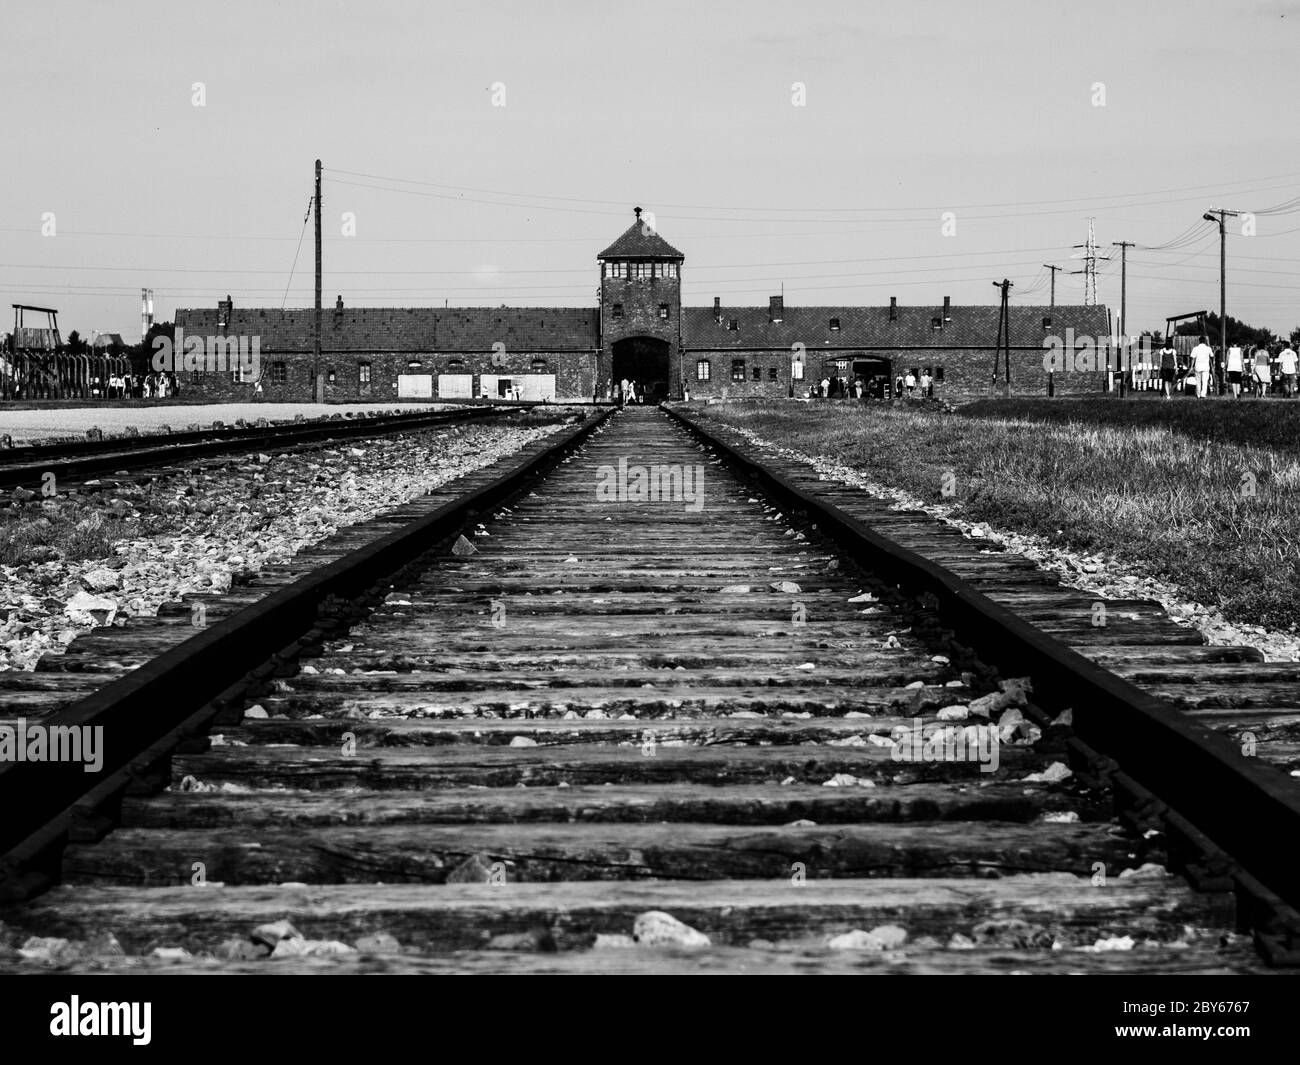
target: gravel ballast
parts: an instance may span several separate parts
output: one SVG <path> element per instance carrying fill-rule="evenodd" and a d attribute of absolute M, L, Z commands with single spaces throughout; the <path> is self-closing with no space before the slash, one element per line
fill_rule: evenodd
<path fill-rule="evenodd" d="M 21 520 L 43 519 L 90 533 L 102 527 L 119 527 L 125 535 L 111 541 L 111 555 L 72 561 L 53 548 L 44 551 L 45 557 L 15 565 L 0 565 L 0 669 L 31 670 L 42 655 L 63 650 L 81 631 L 136 616 L 153 616 L 161 604 L 192 594 L 225 592 L 237 574 L 255 574 L 265 565 L 288 561 L 301 549 L 326 539 L 340 528 L 366 520 L 514 452 L 560 426 L 467 425 L 299 452 L 240 456 L 146 484 L 128 484 L 18 504 Z"/>

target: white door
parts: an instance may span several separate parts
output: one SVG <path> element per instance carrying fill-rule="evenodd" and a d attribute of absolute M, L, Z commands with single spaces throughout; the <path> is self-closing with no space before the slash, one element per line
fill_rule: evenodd
<path fill-rule="evenodd" d="M 473 395 L 473 374 L 440 374 L 438 378 L 438 397 L 442 399 L 470 399 Z"/>
<path fill-rule="evenodd" d="M 515 380 L 520 386 L 520 396 L 521 400 L 538 402 L 545 401 L 554 401 L 556 394 L 556 379 L 554 374 L 527 374 Z"/>
<path fill-rule="evenodd" d="M 432 374 L 400 374 L 398 378 L 398 398 L 416 398 L 427 399 L 432 398 L 433 394 L 432 388 L 433 382 Z"/>
<path fill-rule="evenodd" d="M 513 398 L 511 389 L 519 384 L 522 379 L 521 377 L 486 374 L 480 374 L 479 379 L 479 396 L 488 400 Z"/>

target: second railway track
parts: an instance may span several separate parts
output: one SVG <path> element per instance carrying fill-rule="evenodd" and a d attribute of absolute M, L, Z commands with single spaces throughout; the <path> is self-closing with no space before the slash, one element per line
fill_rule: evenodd
<path fill-rule="evenodd" d="M 491 406 L 470 406 L 426 411 L 375 414 L 353 418 L 340 416 L 295 422 L 154 433 L 99 440 L 69 441 L 0 450 L 0 490 L 15 488 L 47 493 L 51 475 L 55 485 L 81 484 L 107 474 L 138 475 L 144 472 L 159 473 L 201 460 L 267 449 L 280 451 L 301 447 L 318 447 L 342 440 L 421 430 L 500 416 L 507 408 Z"/>
<path fill-rule="evenodd" d="M 130 675 L 58 717 L 119 727 L 142 751 L 29 839 L 12 839 L 3 921 L 32 934 L 86 941 L 112 933 L 129 957 L 85 961 L 86 968 L 267 966 L 428 971 L 543 970 L 1255 971 L 1289 958 L 1296 926 L 1275 871 L 1248 851 L 1240 865 L 1223 853 L 1222 831 L 1164 791 L 1175 786 L 1141 760 L 1130 737 L 1119 765 L 1094 753 L 1103 729 L 1081 727 L 1092 691 L 1107 714 L 1133 701 L 1132 731 L 1164 743 L 1210 786 L 1236 787 L 1262 810 L 1295 811 L 1294 795 L 1254 766 L 1240 780 L 1213 739 L 1180 731 L 1115 677 L 1086 671 L 1037 636 L 978 632 L 979 604 L 962 583 L 900 553 L 891 564 L 846 546 L 848 532 L 694 434 L 660 410 L 626 410 L 568 435 L 543 479 L 509 485 L 431 523 L 407 555 L 375 556 L 354 575 L 320 574 L 312 619 L 282 596 L 240 640 L 238 612 L 207 635 L 209 661 L 236 657 L 218 699 L 197 684 L 188 705 L 168 672 L 185 667 L 183 644 L 142 680 Z M 139 717 L 165 691 L 167 734 L 150 738 Z M 679 491 L 640 501 L 637 486 L 668 471 Z M 5 767 L 10 802 L 42 776 Z M 154 949 L 184 948 L 194 959 L 149 958 Z M 695 948 L 668 915 L 710 940 Z M 684 940 L 674 952 L 646 951 L 653 941 Z"/>

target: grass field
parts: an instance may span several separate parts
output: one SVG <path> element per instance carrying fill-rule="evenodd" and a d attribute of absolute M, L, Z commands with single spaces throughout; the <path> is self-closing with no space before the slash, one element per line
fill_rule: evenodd
<path fill-rule="evenodd" d="M 989 401 L 950 414 L 918 407 L 767 403 L 708 407 L 707 416 L 753 431 L 769 441 L 851 466 L 878 482 L 907 490 L 928 501 L 961 503 L 967 516 L 1005 530 L 1038 534 L 1063 547 L 1106 553 L 1180 587 L 1188 598 L 1219 607 L 1227 619 L 1295 632 L 1300 624 L 1300 450 L 1295 443 L 1300 403 L 1242 402 L 1012 401 Z M 947 473 L 956 495 L 944 501 L 941 490 Z M 1257 435 L 1279 443 L 1250 443 Z"/>
<path fill-rule="evenodd" d="M 1118 400 L 1109 396 L 1047 399 L 1017 398 L 979 400 L 959 408 L 962 415 L 970 417 L 1029 420 L 1057 424 L 1076 422 L 1125 428 L 1169 428 L 1185 435 L 1226 442 L 1300 452 L 1300 399 L 1288 400 L 1273 395 L 1266 399 L 1220 397 L 1208 400 L 1180 397 L 1167 402 L 1157 397 L 1143 395 Z"/>

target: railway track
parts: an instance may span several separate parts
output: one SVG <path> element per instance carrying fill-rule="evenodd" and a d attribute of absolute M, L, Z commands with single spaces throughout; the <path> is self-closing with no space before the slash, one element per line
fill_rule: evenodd
<path fill-rule="evenodd" d="M 346 553 L 279 578 L 199 633 L 122 675 L 88 680 L 84 658 L 51 667 L 8 690 L 39 721 L 104 726 L 106 770 L 88 792 L 79 766 L 19 764 L 0 768 L 0 803 L 17 814 L 2 827 L 4 922 L 25 934 L 88 942 L 114 935 L 127 956 L 81 955 L 73 967 L 431 971 L 830 971 L 1252 972 L 1296 962 L 1296 875 L 1263 837 L 1289 838 L 1300 809 L 1293 780 L 1177 710 L 1070 648 L 1078 606 L 1062 591 L 1054 602 L 1023 567 L 893 513 L 860 521 L 848 500 L 765 464 L 683 414 L 632 410 L 597 414 L 483 478 L 388 521 Z M 1133 647 L 1144 669 L 1220 669 L 1248 653 L 1210 653 L 1154 622 L 1121 620 L 1094 640 L 1099 656 Z M 636 498 L 654 475 L 669 498 Z"/>
<path fill-rule="evenodd" d="M 24 446 L 0 452 L 0 490 L 19 488 L 49 494 L 51 485 L 64 487 L 106 474 L 130 475 L 144 471 L 163 472 L 211 457 L 269 449 L 284 450 L 361 437 L 413 431 L 499 416 L 500 407 L 473 407 L 272 424 L 150 434 L 141 436 Z"/>

